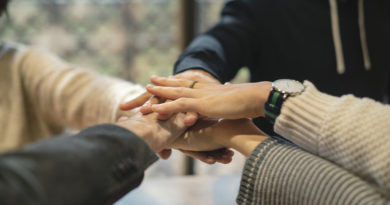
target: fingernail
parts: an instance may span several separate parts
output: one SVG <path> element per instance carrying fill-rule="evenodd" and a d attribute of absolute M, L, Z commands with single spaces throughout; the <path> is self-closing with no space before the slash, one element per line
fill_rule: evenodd
<path fill-rule="evenodd" d="M 148 84 L 147 83 L 146 88 L 153 88 L 154 86 L 150 84 Z"/>
<path fill-rule="evenodd" d="M 129 119 L 129 117 L 125 116 L 123 116 L 119 118 L 118 121 L 119 122 L 125 121 Z"/>

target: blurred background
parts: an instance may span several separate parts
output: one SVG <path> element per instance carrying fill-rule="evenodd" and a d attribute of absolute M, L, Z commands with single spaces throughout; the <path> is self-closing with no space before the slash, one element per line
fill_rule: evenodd
<path fill-rule="evenodd" d="M 8 19 L 3 18 L 7 26 L 0 29 L 0 34 L 3 39 L 46 48 L 72 63 L 87 68 L 95 69 L 102 73 L 112 75 L 144 85 L 149 82 L 149 77 L 153 74 L 166 76 L 172 74 L 172 66 L 182 49 L 186 39 L 183 35 L 185 28 L 191 27 L 190 35 L 196 34 L 205 30 L 214 24 L 218 19 L 224 0 L 197 0 L 193 1 L 185 0 L 12 0 L 10 7 L 10 15 Z M 191 25 L 183 26 L 183 19 L 189 19 L 187 23 L 191 21 Z M 190 6 L 190 11 L 183 11 L 185 6 Z"/>
<path fill-rule="evenodd" d="M 205 30 L 217 22 L 224 0 L 12 0 L 10 5 L 8 18 L 2 18 L 0 34 L 3 40 L 17 42 L 42 48 L 51 51 L 72 64 L 144 85 L 149 82 L 149 77 L 153 74 L 167 76 L 172 74 L 173 65 L 181 51 L 195 35 Z M 146 178 L 154 178 L 190 174 L 210 176 L 217 176 L 233 174 L 239 175 L 245 159 L 238 153 L 235 154 L 234 161 L 229 165 L 207 165 L 186 159 L 176 151 L 169 160 L 161 160 L 148 170 Z M 244 68 L 233 82 L 243 82 L 248 80 L 248 72 Z"/>

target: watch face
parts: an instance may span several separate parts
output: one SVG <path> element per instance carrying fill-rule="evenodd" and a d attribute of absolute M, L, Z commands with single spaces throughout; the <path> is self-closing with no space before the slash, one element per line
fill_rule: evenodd
<path fill-rule="evenodd" d="M 301 93 L 304 89 L 304 88 L 303 84 L 298 81 L 289 79 L 281 79 L 273 82 L 272 85 L 274 89 L 282 93 L 285 93 L 291 95 L 297 94 Z"/>

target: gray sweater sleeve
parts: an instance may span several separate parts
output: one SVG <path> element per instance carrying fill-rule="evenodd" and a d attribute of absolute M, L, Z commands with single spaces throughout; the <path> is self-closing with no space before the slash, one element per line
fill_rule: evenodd
<path fill-rule="evenodd" d="M 107 204 L 112 203 L 141 183 L 145 169 L 157 159 L 154 153 L 142 139 L 125 129 L 114 125 L 99 125 L 84 130 L 75 136 L 59 137 L 42 141 L 15 152 L 7 153 L 0 156 L 0 200 L 2 204 Z"/>
<path fill-rule="evenodd" d="M 351 95 L 347 95 L 340 97 L 334 97 L 320 92 L 309 82 L 305 82 L 306 90 L 299 96 L 288 98 L 282 107 L 281 114 L 276 120 L 274 128 L 277 133 L 290 140 L 299 146 L 308 151 L 332 162 L 355 174 L 368 182 L 373 184 L 385 193 L 390 193 L 390 106 L 379 103 L 367 98 L 357 98 Z"/>
<path fill-rule="evenodd" d="M 305 151 L 294 145 L 284 143 L 272 138 L 268 138 L 255 149 L 247 160 L 243 171 L 239 194 L 237 200 L 237 204 L 279 204 L 302 205 L 339 205 L 349 204 L 353 205 L 362 204 L 390 204 L 389 194 L 380 193 L 375 187 L 355 175 L 340 167 L 326 160 Z"/>

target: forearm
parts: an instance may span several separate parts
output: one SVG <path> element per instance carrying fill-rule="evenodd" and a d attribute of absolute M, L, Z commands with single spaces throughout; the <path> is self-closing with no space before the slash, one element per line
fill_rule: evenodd
<path fill-rule="evenodd" d="M 388 194 L 382 194 L 369 183 L 363 180 L 355 175 L 324 159 L 306 152 L 299 148 L 290 144 L 282 143 L 274 138 L 268 138 L 255 149 L 247 160 L 243 171 L 240 189 L 237 200 L 238 204 L 270 204 L 274 203 L 279 204 L 350 204 L 387 204 L 389 201 Z"/>
<path fill-rule="evenodd" d="M 258 53 L 253 50 L 257 48 L 254 44 L 259 36 L 257 34 L 257 29 L 254 25 L 254 21 L 256 21 L 253 17 L 256 11 L 252 10 L 254 2 L 246 1 L 229 1 L 223 10 L 221 19 L 219 23 L 204 34 L 197 37 L 180 57 L 175 66 L 175 73 L 181 72 L 190 69 L 199 68 L 208 72 L 214 76 L 221 82 L 230 81 L 241 67 L 248 65 L 252 58 Z"/>
<path fill-rule="evenodd" d="M 262 135 L 254 134 L 252 135 L 237 135 L 230 139 L 229 142 L 227 142 L 225 146 L 228 147 L 230 147 L 236 150 L 248 158 L 253 151 L 260 143 L 266 139 L 266 136 Z"/>
<path fill-rule="evenodd" d="M 77 129 L 100 123 L 110 123 L 115 122 L 118 115 L 118 110 L 119 104 L 129 98 L 135 97 L 142 91 L 141 87 L 127 82 L 109 77 L 104 77 L 95 73 L 77 68 L 66 63 L 52 55 L 38 50 L 29 49 L 19 63 L 19 68 L 23 77 L 26 93 L 34 108 L 45 120 L 49 124 L 57 126 L 65 126 Z"/>
<path fill-rule="evenodd" d="M 8 187 L 0 193 L 1 201 L 5 203 L 9 202 L 13 204 L 105 204 L 112 203 L 124 194 L 139 185 L 143 177 L 144 170 L 158 158 L 142 139 L 125 129 L 111 125 L 100 125 L 84 130 L 75 136 L 54 138 L 34 144 L 20 151 L 6 154 L 0 157 L 0 176 L 6 176 L 6 180 L 0 180 L 0 187 Z"/>
<path fill-rule="evenodd" d="M 390 140 L 389 136 L 390 130 L 388 123 L 390 120 L 390 107 L 373 101 L 369 99 L 360 99 L 349 95 L 339 98 L 331 96 L 318 92 L 313 86 L 306 83 L 307 88 L 305 92 L 298 96 L 290 98 L 283 104 L 281 114 L 276 120 L 275 131 L 296 144 L 314 154 L 318 155 L 335 163 L 360 176 L 368 181 L 373 181 L 383 190 L 390 191 L 390 176 L 386 173 L 390 172 L 389 166 L 387 166 L 390 162 Z"/>
<path fill-rule="evenodd" d="M 257 146 L 263 141 L 267 138 L 254 124 L 247 119 L 243 119 L 236 123 L 233 131 L 226 134 L 218 135 L 216 141 L 226 147 L 232 148 L 236 150 L 245 156 L 248 157 Z"/>

